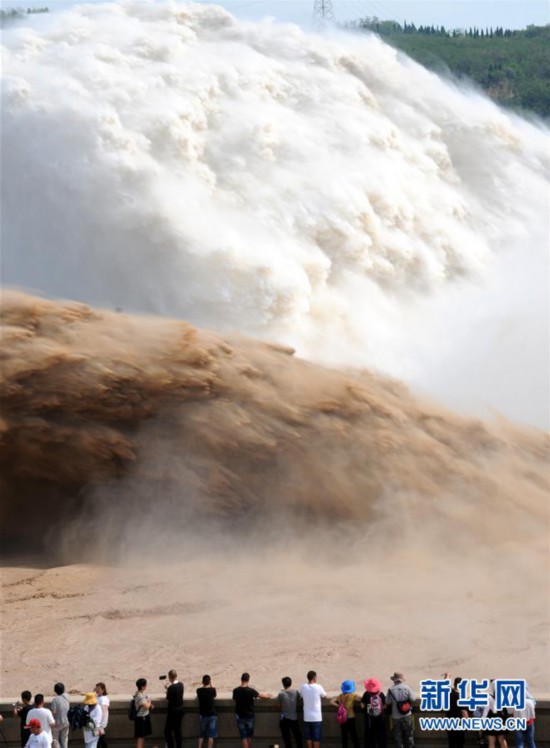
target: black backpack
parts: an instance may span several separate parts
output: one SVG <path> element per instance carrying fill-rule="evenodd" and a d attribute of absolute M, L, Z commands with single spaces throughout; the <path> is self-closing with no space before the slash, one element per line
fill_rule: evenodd
<path fill-rule="evenodd" d="M 132 697 L 128 709 L 128 719 L 131 721 L 135 721 L 137 717 L 137 710 L 135 701 L 135 697 Z"/>
<path fill-rule="evenodd" d="M 70 707 L 67 713 L 67 718 L 70 730 L 72 731 L 84 728 L 90 720 L 88 710 L 81 704 L 77 704 Z"/>

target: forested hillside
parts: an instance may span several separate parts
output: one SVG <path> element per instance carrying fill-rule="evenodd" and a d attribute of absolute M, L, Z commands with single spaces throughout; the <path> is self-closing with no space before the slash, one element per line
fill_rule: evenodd
<path fill-rule="evenodd" d="M 530 26 L 522 30 L 513 30 L 501 28 L 473 28 L 461 30 L 448 30 L 443 27 L 421 26 L 406 23 L 402 25 L 394 21 L 381 21 L 375 18 L 365 18 L 353 25 L 360 30 L 369 30 L 381 35 L 385 41 L 401 50 L 423 65 L 438 72 L 450 71 L 459 78 L 469 78 L 482 87 L 489 96 L 503 105 L 518 109 L 529 110 L 543 117 L 550 117 L 550 26 Z"/>
<path fill-rule="evenodd" d="M 38 8 L 27 8 L 26 11 L 24 9 L 18 8 L 0 9 L 0 28 L 12 22 L 22 19 L 28 14 L 32 14 L 49 13 L 49 7 L 42 7 Z"/>

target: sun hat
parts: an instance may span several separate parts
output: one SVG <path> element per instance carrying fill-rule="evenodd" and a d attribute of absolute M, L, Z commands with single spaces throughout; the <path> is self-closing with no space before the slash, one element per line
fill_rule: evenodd
<path fill-rule="evenodd" d="M 404 677 L 403 673 L 398 672 L 394 672 L 394 674 L 389 678 L 393 681 L 404 681 Z"/>
<path fill-rule="evenodd" d="M 25 725 L 25 729 L 37 728 L 41 728 L 41 723 L 39 719 L 35 718 L 34 718 L 29 721 L 29 723 Z"/>
<path fill-rule="evenodd" d="M 365 689 L 368 693 L 379 693 L 382 689 L 382 684 L 378 679 L 374 678 L 366 679 L 364 683 Z"/>
<path fill-rule="evenodd" d="M 97 695 L 95 692 L 85 693 L 85 699 L 84 697 L 83 703 L 89 705 L 96 705 L 97 703 Z"/>
<path fill-rule="evenodd" d="M 344 680 L 341 685 L 341 689 L 343 694 L 350 694 L 355 692 L 356 688 L 355 681 L 351 680 Z"/>

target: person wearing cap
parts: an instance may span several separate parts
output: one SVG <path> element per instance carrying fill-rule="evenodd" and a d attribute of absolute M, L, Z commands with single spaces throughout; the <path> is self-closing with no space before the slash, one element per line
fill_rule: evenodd
<path fill-rule="evenodd" d="M 412 709 L 415 696 L 409 686 L 405 682 L 404 674 L 396 671 L 390 678 L 393 682 L 393 686 L 389 687 L 386 697 L 386 702 L 387 708 L 390 712 L 393 726 L 393 733 L 395 742 L 398 748 L 413 748 L 414 744 L 413 726 L 412 719 Z"/>
<path fill-rule="evenodd" d="M 365 748 L 386 748 L 387 740 L 386 732 L 385 715 L 386 700 L 385 696 L 382 692 L 382 684 L 377 678 L 370 678 L 365 680 L 365 691 L 361 700 L 361 707 L 364 711 L 365 720 L 364 725 L 364 744 Z"/>
<path fill-rule="evenodd" d="M 94 692 L 88 692 L 84 698 L 83 703 L 88 714 L 89 720 L 83 730 L 83 735 L 86 748 L 97 748 L 97 744 L 100 736 L 100 727 L 102 720 L 102 712 L 101 707 L 98 702 L 97 694 Z"/>
<path fill-rule="evenodd" d="M 50 745 L 52 744 L 52 728 L 55 723 L 55 719 L 50 709 L 44 708 L 44 695 L 39 693 L 34 696 L 34 706 L 28 713 L 27 718 L 29 722 L 33 719 L 38 719 L 41 725 L 43 731 Z"/>
<path fill-rule="evenodd" d="M 346 721 L 340 724 L 342 748 L 348 748 L 348 737 L 350 738 L 354 748 L 359 748 L 359 742 L 356 725 L 355 716 L 355 706 L 356 702 L 360 702 L 360 697 L 356 692 L 355 680 L 344 680 L 341 685 L 341 693 L 334 699 L 332 699 L 330 703 L 338 708 L 342 704 L 344 705 L 347 715 Z"/>
<path fill-rule="evenodd" d="M 26 748 L 50 748 L 51 743 L 42 727 L 40 720 L 37 718 L 31 718 L 25 726 L 25 727 L 29 732 L 29 736 L 26 744 Z"/>

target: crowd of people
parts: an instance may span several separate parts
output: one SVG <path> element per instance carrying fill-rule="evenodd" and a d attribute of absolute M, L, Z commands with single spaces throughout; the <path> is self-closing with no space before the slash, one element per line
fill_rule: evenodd
<path fill-rule="evenodd" d="M 316 671 L 309 671 L 305 682 L 297 689 L 292 687 L 292 678 L 282 677 L 282 688 L 276 696 L 258 691 L 250 686 L 250 674 L 242 673 L 240 685 L 232 691 L 237 727 L 243 748 L 251 748 L 255 724 L 255 703 L 257 699 L 276 699 L 279 709 L 279 725 L 284 748 L 320 748 L 323 737 L 323 705 L 332 705 L 340 728 L 342 748 L 359 748 L 359 734 L 356 724 L 357 716 L 362 714 L 364 722 L 364 748 L 387 748 L 388 717 L 396 748 L 414 748 L 413 703 L 415 698 L 402 673 L 396 672 L 391 676 L 392 685 L 384 692 L 381 682 L 373 677 L 366 680 L 363 694 L 358 693 L 354 680 L 344 680 L 338 697 L 329 699 L 325 690 L 317 681 Z M 69 728 L 82 727 L 85 748 L 107 748 L 106 732 L 108 726 L 110 701 L 105 684 L 99 681 L 93 691 L 85 694 L 78 711 L 80 722 L 75 719 L 75 707 L 71 705 L 62 683 L 55 683 L 49 708 L 45 707 L 44 695 L 22 691 L 20 702 L 14 705 L 14 713 L 21 721 L 21 748 L 68 748 Z M 176 670 L 172 670 L 164 677 L 166 716 L 164 728 L 165 748 L 182 748 L 182 724 L 184 712 L 184 684 L 179 681 Z M 203 675 L 201 686 L 195 691 L 198 704 L 198 748 L 212 748 L 218 735 L 217 692 L 209 675 Z M 148 683 L 144 677 L 136 681 L 136 692 L 131 700 L 128 715 L 133 722 L 136 748 L 145 748 L 145 739 L 152 734 L 151 713 L 155 707 L 147 691 Z M 536 748 L 534 740 L 535 704 L 529 693 L 525 709 L 515 715 L 526 719 L 526 729 L 515 731 L 516 748 Z M 468 717 L 468 711 L 459 706 L 459 693 L 457 687 L 462 678 L 455 678 L 450 697 L 450 708 L 445 714 L 449 717 Z M 507 748 L 505 729 L 480 735 L 480 744 L 494 748 Z M 464 748 L 465 732 L 461 730 L 448 731 L 449 748 Z M 490 695 L 489 703 L 480 716 L 500 716 Z M 299 720 L 299 711 L 303 711 L 303 719 Z"/>
<path fill-rule="evenodd" d="M 14 704 L 13 711 L 20 720 L 20 741 L 22 748 L 68 748 L 70 724 L 71 702 L 65 691 L 65 685 L 59 682 L 54 685 L 54 694 L 48 709 L 45 705 L 45 696 L 38 692 L 33 698 L 31 692 L 26 690 L 21 693 L 21 701 Z M 82 713 L 86 715 L 85 721 L 81 724 L 86 748 L 108 748 L 105 736 L 108 720 L 110 703 L 105 684 L 101 682 L 96 684 L 94 691 L 84 695 Z"/>

